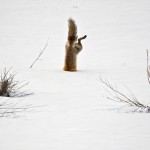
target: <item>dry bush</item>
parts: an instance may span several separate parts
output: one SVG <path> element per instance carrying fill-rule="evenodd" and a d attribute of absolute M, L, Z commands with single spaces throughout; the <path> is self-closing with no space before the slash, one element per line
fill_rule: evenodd
<path fill-rule="evenodd" d="M 18 104 L 22 101 L 18 101 L 14 103 L 13 101 L 13 104 L 10 100 L 9 102 L 9 99 L 3 99 L 5 98 L 1 99 L 0 100 L 0 117 L 11 117 L 15 118 L 20 116 L 20 114 L 32 108 L 35 108 L 31 105 L 22 105 Z"/>
<path fill-rule="evenodd" d="M 21 92 L 21 89 L 29 83 L 27 83 L 17 81 L 14 79 L 16 75 L 16 73 L 11 71 L 11 68 L 7 70 L 6 67 L 1 74 L 0 83 L 0 96 L 10 97 L 23 96 L 33 94 L 31 93 Z"/>
<path fill-rule="evenodd" d="M 124 103 L 125 105 L 126 107 L 126 105 L 130 106 L 135 107 L 135 110 L 133 111 L 144 112 L 150 112 L 150 106 L 148 105 L 146 105 L 138 100 L 138 99 L 128 88 L 128 94 L 126 94 L 117 89 L 117 87 L 112 85 L 108 80 L 104 79 L 101 77 L 100 76 L 100 81 L 106 86 L 107 90 L 106 90 L 110 96 L 107 96 L 107 99 L 117 102 Z M 150 72 L 149 57 L 149 52 L 150 51 L 146 50 L 147 56 L 147 76 L 148 82 L 150 85 Z M 121 108 L 123 108 L 122 106 Z"/>
<path fill-rule="evenodd" d="M 108 80 L 104 79 L 103 80 L 101 76 L 100 79 L 100 81 L 106 86 L 107 90 L 106 90 L 110 96 L 107 96 L 107 99 L 117 102 L 123 103 L 124 104 L 120 109 L 127 105 L 130 106 L 134 107 L 135 108 L 134 111 L 141 112 L 150 112 L 150 106 L 144 104 L 140 102 L 136 96 L 128 89 L 128 94 L 125 94 L 117 89 L 117 87 L 112 85 Z"/>
<path fill-rule="evenodd" d="M 28 110 L 32 110 L 32 108 L 36 108 L 38 106 L 26 105 L 27 104 L 23 105 L 22 102 L 20 105 L 20 103 L 22 100 L 7 98 L 5 97 L 20 97 L 29 95 L 33 94 L 26 91 L 22 91 L 22 88 L 26 86 L 29 83 L 25 82 L 20 82 L 15 79 L 16 77 L 16 72 L 14 72 L 13 73 L 12 68 L 7 69 L 5 68 L 2 72 L 0 76 L 0 97 L 1 95 L 0 102 L 0 117 L 16 117 L 20 116 L 21 113 L 24 112 Z"/>
<path fill-rule="evenodd" d="M 30 104 L 26 104 L 23 102 L 23 98 L 22 100 L 18 99 L 12 99 L 4 97 L 0 99 L 0 118 L 5 117 L 16 118 L 24 116 L 25 113 L 29 113 L 36 112 L 36 108 L 38 108 L 39 111 L 39 108 L 44 107 L 47 105 L 43 106 L 45 105 L 41 106 L 34 106 Z"/>

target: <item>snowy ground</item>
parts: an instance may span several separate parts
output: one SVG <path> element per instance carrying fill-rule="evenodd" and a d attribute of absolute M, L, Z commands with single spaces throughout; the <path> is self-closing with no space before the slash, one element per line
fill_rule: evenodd
<path fill-rule="evenodd" d="M 9 100 L 16 102 L 21 100 L 20 105 L 28 104 L 34 106 L 42 106 L 29 111 L 21 113 L 19 118 L 0 118 L 0 149 L 3 150 L 90 150 L 144 150 L 150 148 L 150 133 L 149 124 L 150 115 L 147 113 L 133 113 L 129 111 L 118 112 L 118 104 L 105 99 L 106 92 L 102 83 L 98 80 L 100 75 L 108 79 L 111 83 L 116 84 L 118 88 L 126 92 L 126 85 L 145 105 L 150 102 L 150 94 L 149 92 L 150 86 L 147 81 L 146 70 L 146 49 L 150 49 L 150 1 L 148 0 L 94 0 L 90 1 L 82 0 L 66 0 L 62 1 L 58 0 L 0 0 L 0 69 L 7 67 L 13 67 L 15 71 L 19 72 L 18 78 L 29 82 L 27 89 L 35 93 L 34 94 L 23 98 L 14 98 Z M 87 39 L 83 41 L 84 48 L 78 58 L 78 72 L 65 72 L 62 70 L 64 61 L 65 44 L 67 36 L 67 21 L 68 17 L 74 18 L 78 26 L 78 35 L 88 35 Z M 48 38 L 49 38 L 48 46 L 41 58 L 44 59 L 37 62 L 31 70 L 29 67 L 45 45 Z"/>

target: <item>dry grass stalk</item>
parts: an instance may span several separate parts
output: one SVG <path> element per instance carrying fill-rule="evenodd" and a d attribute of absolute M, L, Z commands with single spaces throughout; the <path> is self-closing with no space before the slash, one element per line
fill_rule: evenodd
<path fill-rule="evenodd" d="M 3 117 L 9 117 L 13 118 L 11 117 L 15 118 L 23 115 L 21 114 L 25 112 L 28 111 L 26 112 L 32 111 L 36 108 L 43 107 L 41 106 L 24 105 L 20 105 L 20 102 L 23 100 L 20 100 L 14 103 L 14 99 L 13 102 L 9 101 L 10 99 L 9 99 L 4 98 L 0 99 L 0 118 Z"/>
<path fill-rule="evenodd" d="M 148 49 L 146 50 L 147 54 L 147 76 L 149 84 L 150 84 L 150 73 L 149 60 L 149 53 Z"/>
<path fill-rule="evenodd" d="M 30 67 L 31 69 L 33 66 L 36 62 L 36 61 L 40 60 L 39 59 L 46 49 L 48 45 L 49 37 L 48 39 L 43 50 L 42 49 L 38 56 L 33 62 Z"/>
<path fill-rule="evenodd" d="M 117 88 L 118 87 L 115 87 L 111 84 L 105 79 L 105 80 L 100 77 L 100 81 L 108 88 L 107 92 L 108 92 L 110 96 L 107 96 L 107 99 L 117 102 L 124 103 L 126 105 L 132 106 L 136 108 L 135 111 L 139 111 L 139 109 L 142 113 L 144 109 L 145 110 L 147 111 L 145 112 L 150 112 L 150 108 L 149 106 L 144 104 L 140 102 L 139 101 L 135 95 L 128 89 L 129 94 L 124 94 L 124 93 L 119 91 Z"/>

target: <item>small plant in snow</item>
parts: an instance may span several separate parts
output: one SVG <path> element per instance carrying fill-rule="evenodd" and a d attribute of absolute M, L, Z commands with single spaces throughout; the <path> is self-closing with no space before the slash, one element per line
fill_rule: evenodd
<path fill-rule="evenodd" d="M 24 104 L 23 105 L 22 100 L 17 100 L 6 98 L 4 98 L 4 97 L 0 99 L 0 118 L 5 117 L 7 117 L 16 118 L 21 116 L 24 115 L 25 112 L 31 112 L 36 108 L 43 107 L 41 106 L 34 106 L 30 104 Z"/>
<path fill-rule="evenodd" d="M 10 97 L 21 96 L 30 95 L 28 94 L 20 91 L 23 87 L 27 85 L 29 83 L 18 82 L 20 81 L 15 81 L 15 79 L 14 79 L 16 75 L 16 73 L 15 72 L 11 72 L 11 68 L 7 70 L 6 67 L 1 74 L 0 83 L 0 96 Z"/>
<path fill-rule="evenodd" d="M 117 89 L 117 87 L 115 87 L 111 84 L 105 79 L 105 80 L 100 77 L 100 81 L 105 85 L 108 90 L 107 91 L 110 96 L 107 96 L 107 99 L 117 102 L 124 103 L 124 104 L 120 109 L 127 105 L 135 108 L 134 111 L 135 113 L 135 111 L 140 112 L 148 112 L 149 114 L 150 110 L 150 106 L 144 104 L 140 102 L 134 94 L 128 89 L 129 93 L 130 94 L 125 94 Z"/>
<path fill-rule="evenodd" d="M 19 114 L 28 110 L 35 107 L 30 106 L 32 105 L 27 105 L 21 106 L 19 105 L 20 101 L 17 102 L 13 104 L 14 103 L 9 102 L 8 98 L 7 100 L 0 99 L 0 118 L 3 117 L 16 117 L 14 118 L 19 117 Z"/>

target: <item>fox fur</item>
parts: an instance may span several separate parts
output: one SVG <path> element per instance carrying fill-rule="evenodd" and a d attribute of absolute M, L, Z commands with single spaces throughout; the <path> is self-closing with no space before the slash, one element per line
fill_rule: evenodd
<path fill-rule="evenodd" d="M 75 22 L 72 18 L 69 18 L 68 21 L 68 39 L 66 43 L 65 49 L 66 53 L 65 56 L 64 71 L 77 71 L 77 57 L 78 53 L 82 50 L 83 47 L 81 43 L 81 40 L 85 39 L 87 37 L 86 35 L 82 37 L 81 36 L 78 40 L 77 33 L 77 26 Z"/>

